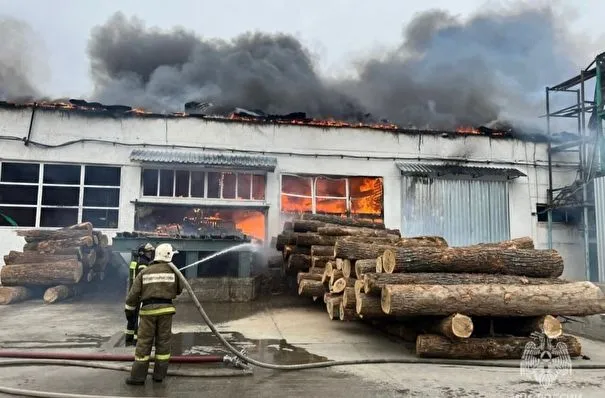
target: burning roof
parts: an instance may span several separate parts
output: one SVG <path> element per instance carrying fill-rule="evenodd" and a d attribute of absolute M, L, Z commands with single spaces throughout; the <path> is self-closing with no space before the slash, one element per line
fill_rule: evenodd
<path fill-rule="evenodd" d="M 210 104 L 187 104 L 185 109 L 193 112 L 163 113 L 156 113 L 123 105 L 109 105 L 77 99 L 70 99 L 66 101 L 32 102 L 14 102 L 0 101 L 0 108 L 11 109 L 23 109 L 32 108 L 51 111 L 65 111 L 76 112 L 90 116 L 110 117 L 114 118 L 127 117 L 166 118 L 198 118 L 212 121 L 257 124 L 292 125 L 325 128 L 356 128 L 376 130 L 394 133 L 421 134 L 439 134 L 449 136 L 462 136 L 475 135 L 488 136 L 494 138 L 514 138 L 527 141 L 543 142 L 547 140 L 545 134 L 521 132 L 506 124 L 500 123 L 495 126 L 461 126 L 452 131 L 424 129 L 409 126 L 403 127 L 386 121 L 380 122 L 353 122 L 331 119 L 317 119 L 308 117 L 304 112 L 298 112 L 281 115 L 267 114 L 261 111 L 253 111 L 237 108 L 227 115 L 209 115 L 199 112 L 212 106 Z"/>

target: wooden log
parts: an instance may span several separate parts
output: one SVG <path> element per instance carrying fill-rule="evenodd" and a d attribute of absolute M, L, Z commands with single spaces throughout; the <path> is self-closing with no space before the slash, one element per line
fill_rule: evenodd
<path fill-rule="evenodd" d="M 457 313 L 443 318 L 439 316 L 437 319 L 427 318 L 423 318 L 416 321 L 416 328 L 424 333 L 437 334 L 447 337 L 449 339 L 453 340 L 469 338 L 473 332 L 473 322 L 471 318 L 465 315 Z"/>
<path fill-rule="evenodd" d="M 285 231 L 289 231 L 293 232 L 293 221 L 285 221 L 282 230 Z"/>
<path fill-rule="evenodd" d="M 343 259 L 339 258 L 336 258 L 335 263 L 335 268 L 339 270 L 342 270 L 343 263 Z"/>
<path fill-rule="evenodd" d="M 69 298 L 77 296 L 81 293 L 81 285 L 59 285 L 57 286 L 51 287 L 46 290 L 43 296 L 44 304 L 50 304 L 62 301 Z"/>
<path fill-rule="evenodd" d="M 333 270 L 330 276 L 328 283 L 328 285 L 330 289 L 330 291 L 332 291 L 332 287 L 337 280 L 341 278 L 343 278 L 343 274 L 341 270 Z M 338 293 L 342 293 L 340 292 L 335 292 Z"/>
<path fill-rule="evenodd" d="M 88 230 L 92 232 L 93 228 L 93 227 L 92 223 L 88 222 L 85 222 L 81 223 L 65 227 L 60 230 Z"/>
<path fill-rule="evenodd" d="M 278 251 L 283 251 L 286 245 L 292 245 L 292 246 L 296 245 L 296 240 L 299 234 L 294 232 L 286 231 L 282 232 L 284 233 L 278 235 L 276 239 L 276 246 L 275 246 Z"/>
<path fill-rule="evenodd" d="M 104 234 L 100 231 L 93 231 L 93 234 L 97 237 L 98 243 L 96 244 L 102 248 L 107 248 L 109 245 L 109 240 L 108 236 Z"/>
<path fill-rule="evenodd" d="M 331 256 L 311 256 L 312 263 L 312 267 L 315 268 L 325 268 L 326 264 L 333 259 L 332 258 Z"/>
<path fill-rule="evenodd" d="M 378 318 L 378 319 L 371 320 L 374 326 L 386 333 L 400 338 L 407 342 L 416 342 L 417 337 L 419 334 L 417 330 L 412 327 L 406 322 L 391 322 L 389 318 L 383 319 Z"/>
<path fill-rule="evenodd" d="M 354 260 L 367 259 L 375 259 L 383 254 L 387 250 L 403 250 L 404 247 L 412 251 L 412 248 L 425 248 L 436 252 L 440 252 L 444 250 L 443 242 L 436 240 L 426 240 L 421 237 L 417 238 L 402 238 L 390 244 L 365 243 L 346 237 L 337 239 L 335 246 L 335 257 L 340 258 L 346 258 Z M 432 247 L 428 245 L 433 245 Z"/>
<path fill-rule="evenodd" d="M 330 291 L 334 293 L 340 293 L 344 292 L 345 288 L 348 287 L 354 287 L 355 283 L 355 279 L 351 279 L 343 278 L 341 276 L 341 278 L 334 280 L 330 288 Z"/>
<path fill-rule="evenodd" d="M 325 226 L 324 222 L 312 220 L 294 220 L 293 223 L 293 232 L 317 232 L 318 228 Z"/>
<path fill-rule="evenodd" d="M 109 262 L 111 257 L 111 253 L 106 248 L 100 247 L 96 247 L 96 250 L 92 250 L 91 253 L 94 252 L 96 257 L 93 263 L 92 269 L 98 272 L 104 272 Z"/>
<path fill-rule="evenodd" d="M 336 294 L 328 292 L 325 292 L 323 296 L 323 299 L 324 303 L 327 303 L 329 299 L 333 297 L 338 297 L 342 295 L 340 294 Z"/>
<path fill-rule="evenodd" d="M 364 284 L 362 280 L 355 280 L 354 288 L 356 301 L 359 299 L 360 295 L 363 291 Z"/>
<path fill-rule="evenodd" d="M 361 227 L 379 229 L 385 229 L 384 223 L 378 222 L 374 222 L 369 220 L 365 220 L 357 218 L 336 216 L 332 215 L 310 214 L 304 213 L 301 217 L 302 220 L 310 220 L 319 221 L 327 223 L 346 226 Z"/>
<path fill-rule="evenodd" d="M 355 308 L 345 308 L 342 301 L 341 301 L 339 309 L 339 319 L 342 321 L 350 321 L 357 320 L 358 318 L 356 314 Z"/>
<path fill-rule="evenodd" d="M 302 296 L 313 297 L 322 297 L 326 291 L 324 285 L 319 281 L 305 279 L 300 282 L 298 286 L 298 294 Z"/>
<path fill-rule="evenodd" d="M 416 344 L 416 352 L 417 356 L 427 358 L 466 359 L 521 359 L 527 344 L 533 342 L 539 348 L 540 342 L 529 337 L 505 337 L 483 338 L 471 338 L 453 341 L 443 336 L 432 334 L 422 334 L 417 337 Z M 562 343 L 566 345 L 567 352 L 570 357 L 577 357 L 581 355 L 581 344 L 574 336 L 564 335 L 552 342 L 552 347 L 556 348 L 558 343 Z M 559 355 L 556 350 L 550 350 L 551 354 L 555 357 Z"/>
<path fill-rule="evenodd" d="M 368 319 L 383 318 L 389 316 L 383 312 L 381 306 L 380 298 L 374 296 L 370 296 L 360 292 L 356 300 L 356 312 L 358 316 L 364 319 Z"/>
<path fill-rule="evenodd" d="M 35 297 L 35 290 L 31 288 L 22 286 L 0 286 L 0 305 L 4 305 L 13 304 L 31 299 Z"/>
<path fill-rule="evenodd" d="M 93 240 L 92 236 L 85 236 L 80 238 L 53 240 L 35 241 L 37 242 L 25 243 L 23 251 L 35 251 L 45 253 L 54 253 L 61 249 L 69 248 L 88 247 L 93 246 Z"/>
<path fill-rule="evenodd" d="M 50 262 L 57 262 L 69 260 L 80 260 L 80 257 L 77 255 L 52 255 L 43 253 L 31 252 L 25 252 L 11 251 L 6 255 L 4 257 L 4 262 L 6 265 L 27 264 L 43 263 L 47 261 Z"/>
<path fill-rule="evenodd" d="M 325 270 L 324 271 L 322 275 L 321 281 L 324 285 L 325 284 L 329 285 L 329 282 L 333 271 L 327 267 L 323 269 Z"/>
<path fill-rule="evenodd" d="M 74 239 L 78 239 L 83 237 L 92 236 L 91 231 L 85 229 L 77 230 L 79 229 L 69 230 L 48 230 L 33 229 L 29 230 L 23 230 L 17 231 L 17 235 L 25 238 L 25 241 L 29 243 L 32 242 L 47 240 L 55 240 Z"/>
<path fill-rule="evenodd" d="M 343 260 L 342 268 L 343 276 L 346 278 L 350 278 L 354 269 L 354 260 L 344 259 Z"/>
<path fill-rule="evenodd" d="M 366 273 L 363 278 L 364 282 L 364 292 L 367 294 L 380 295 L 383 287 L 387 285 L 422 284 L 448 285 L 467 284 L 502 284 L 525 285 L 551 285 L 556 284 L 569 283 L 568 281 L 556 278 L 535 278 L 513 275 L 483 274 L 455 273 L 439 273 L 396 273 L 392 274 L 380 273 Z"/>
<path fill-rule="evenodd" d="M 300 284 L 301 280 L 307 279 L 310 280 L 321 281 L 322 279 L 322 274 L 320 274 L 313 272 L 299 272 L 297 275 L 297 284 Z"/>
<path fill-rule="evenodd" d="M 383 273 L 383 269 L 382 265 L 383 261 L 382 259 L 382 255 L 381 255 L 376 258 L 376 273 Z"/>
<path fill-rule="evenodd" d="M 327 261 L 325 268 L 323 269 L 328 272 L 328 276 L 332 276 L 331 275 L 334 269 L 336 269 L 334 261 L 329 261 L 328 263 Z"/>
<path fill-rule="evenodd" d="M 563 259 L 557 251 L 553 250 L 518 249 L 476 248 L 455 247 L 444 249 L 425 247 L 401 247 L 397 248 L 388 248 L 384 251 L 382 263 L 383 271 L 387 273 L 406 272 L 442 272 L 465 273 L 481 273 L 519 275 L 533 277 L 560 277 L 563 271 Z M 338 255 L 339 242 L 335 246 Z"/>
<path fill-rule="evenodd" d="M 387 285 L 382 288 L 381 298 L 383 311 L 387 314 L 397 316 L 438 315 L 446 316 L 453 313 L 464 313 L 470 316 L 490 316 L 494 317 L 521 316 L 539 316 L 544 314 L 578 316 L 592 315 L 605 313 L 605 295 L 598 286 L 590 282 L 572 282 L 561 284 L 535 285 L 476 284 L 454 285 Z"/>
<path fill-rule="evenodd" d="M 333 296 L 328 299 L 328 300 L 326 304 L 328 315 L 330 320 L 339 319 L 340 317 L 340 312 L 339 312 L 341 301 L 342 303 L 342 297 L 340 296 Z"/>
<path fill-rule="evenodd" d="M 470 246 L 466 246 L 466 248 L 480 248 L 478 249 L 486 248 L 509 249 L 534 249 L 534 243 L 532 237 L 522 237 L 509 240 L 492 243 L 482 243 Z"/>
<path fill-rule="evenodd" d="M 4 286 L 20 286 L 24 285 L 41 286 L 50 286 L 60 284 L 74 284 L 79 282 L 83 275 L 83 268 L 80 262 L 76 260 L 68 260 L 63 262 L 53 263 L 14 265 L 5 265 L 0 270 L 0 279 Z"/>
<path fill-rule="evenodd" d="M 287 258 L 291 254 L 300 254 L 311 255 L 311 251 L 309 247 L 302 247 L 294 245 L 286 245 L 283 250 L 284 254 L 284 258 Z"/>
<path fill-rule="evenodd" d="M 392 235 L 397 236 L 401 236 L 400 230 L 396 229 L 377 229 L 367 228 L 351 227 L 335 225 L 325 225 L 317 229 L 317 233 L 321 235 L 338 236 L 362 236 L 369 237 L 373 236 L 375 237 Z"/>
<path fill-rule="evenodd" d="M 313 256 L 330 256 L 333 260 L 334 252 L 334 246 L 332 245 L 326 246 L 314 245 L 310 247 L 310 254 Z"/>
<path fill-rule="evenodd" d="M 560 321 L 551 315 L 542 315 L 544 316 L 530 317 L 520 317 L 492 318 L 495 332 L 499 334 L 506 334 L 520 336 L 529 336 L 534 332 L 538 332 L 542 333 L 551 339 L 559 337 L 563 334 L 563 329 Z"/>
<path fill-rule="evenodd" d="M 355 288 L 353 287 L 346 287 L 342 295 L 342 301 L 343 305 L 346 309 L 350 309 L 355 310 L 356 308 L 355 302 L 356 304 Z"/>
<path fill-rule="evenodd" d="M 334 246 L 336 242 L 337 237 L 331 236 L 326 236 L 313 233 L 307 233 L 305 234 L 300 234 L 297 236 L 296 245 L 299 246 L 303 246 L 310 247 L 315 245 L 320 246 Z"/>
<path fill-rule="evenodd" d="M 307 270 L 311 267 L 311 257 L 307 255 L 301 254 L 293 254 L 288 257 L 287 264 L 287 269 L 292 271 L 296 271 Z"/>
<path fill-rule="evenodd" d="M 376 261 L 378 260 L 372 259 L 366 259 L 362 260 L 356 260 L 354 265 L 356 278 L 363 280 L 365 273 L 374 273 L 376 269 Z"/>

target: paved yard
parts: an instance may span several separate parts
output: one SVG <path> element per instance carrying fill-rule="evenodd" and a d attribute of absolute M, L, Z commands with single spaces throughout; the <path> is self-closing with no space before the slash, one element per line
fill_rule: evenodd
<path fill-rule="evenodd" d="M 255 368 L 254 375 L 232 378 L 189 378 L 173 377 L 161 386 L 150 382 L 144 387 L 130 387 L 123 383 L 126 372 L 79 368 L 41 367 L 3 368 L 0 372 L 0 385 L 69 393 L 113 395 L 139 397 L 146 396 L 185 397 L 213 396 L 228 397 L 248 396 L 265 397 L 523 397 L 535 396 L 570 397 L 603 397 L 603 370 L 574 370 L 571 376 L 558 379 L 554 387 L 546 391 L 534 381 L 522 378 L 518 369 L 425 365 L 386 364 L 339 367 L 292 372 L 281 372 Z M 205 309 L 235 344 L 246 348 L 252 356 L 268 362 L 291 363 L 348 359 L 413 357 L 408 346 L 357 322 L 343 323 L 330 320 L 320 306 L 295 297 L 278 297 L 245 304 L 206 304 Z M 125 325 L 122 302 L 116 298 L 89 297 L 78 301 L 47 306 L 37 301 L 0 307 L 2 337 L 0 344 L 1 349 L 32 349 L 39 350 L 132 353 L 133 349 L 123 347 L 120 338 Z M 200 322 L 197 312 L 188 304 L 179 304 L 173 330 L 176 334 L 173 353 L 219 352 L 223 348 Z M 605 364 L 605 344 L 582 339 L 584 351 L 591 359 L 573 362 Z"/>

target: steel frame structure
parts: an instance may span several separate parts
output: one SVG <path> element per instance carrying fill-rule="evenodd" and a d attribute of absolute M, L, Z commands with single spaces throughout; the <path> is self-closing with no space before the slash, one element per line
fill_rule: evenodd
<path fill-rule="evenodd" d="M 552 87 L 546 87 L 546 119 L 548 139 L 548 165 L 549 179 L 547 211 L 548 215 L 548 248 L 552 250 L 552 210 L 559 208 L 573 208 L 582 210 L 583 236 L 584 234 L 586 280 L 591 280 L 591 274 L 590 270 L 591 258 L 590 251 L 591 233 L 594 228 L 594 195 L 592 185 L 594 178 L 605 172 L 605 152 L 603 134 L 603 121 L 605 117 L 604 99 L 605 95 L 605 51 L 595 57 L 591 63 L 576 76 Z M 575 181 L 568 186 L 553 188 L 552 159 L 554 154 L 562 152 L 577 152 L 579 161 L 578 175 Z M 577 130 L 578 138 L 564 143 L 556 144 L 552 141 L 551 118 L 569 118 L 577 120 Z M 559 93 L 575 94 L 575 104 L 556 110 L 551 110 L 551 96 L 554 92 Z M 594 100 L 586 100 L 586 83 L 595 78 Z M 592 220 L 589 213 L 593 214 Z"/>

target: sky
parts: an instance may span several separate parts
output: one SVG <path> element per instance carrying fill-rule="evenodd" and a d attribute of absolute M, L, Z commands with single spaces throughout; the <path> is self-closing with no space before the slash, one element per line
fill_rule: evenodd
<path fill-rule="evenodd" d="M 369 54 L 378 54 L 401 42 L 402 29 L 417 13 L 428 9 L 439 8 L 464 17 L 478 10 L 493 7 L 510 7 L 510 2 L 467 0 L 427 0 L 414 2 L 397 0 L 307 0 L 298 2 L 273 0 L 227 0 L 217 1 L 195 0 L 108 0 L 102 1 L 62 0 L 0 0 L 0 15 L 19 19 L 29 24 L 39 36 L 44 51 L 39 53 L 40 75 L 37 82 L 42 92 L 55 97 L 84 97 L 93 90 L 86 50 L 91 28 L 104 23 L 117 11 L 121 11 L 127 16 L 137 16 L 145 21 L 147 25 L 168 29 L 178 26 L 193 30 L 202 36 L 228 39 L 246 31 L 283 32 L 293 34 L 311 50 L 316 58 L 317 65 L 324 75 L 340 75 L 348 73 L 354 59 Z M 598 0 L 557 1 L 558 9 L 568 14 L 569 22 L 581 43 L 578 47 L 577 67 L 587 65 L 597 52 L 605 50 L 605 34 L 602 19 L 605 14 L 605 2 Z M 562 81 L 572 76 L 561 76 Z"/>

